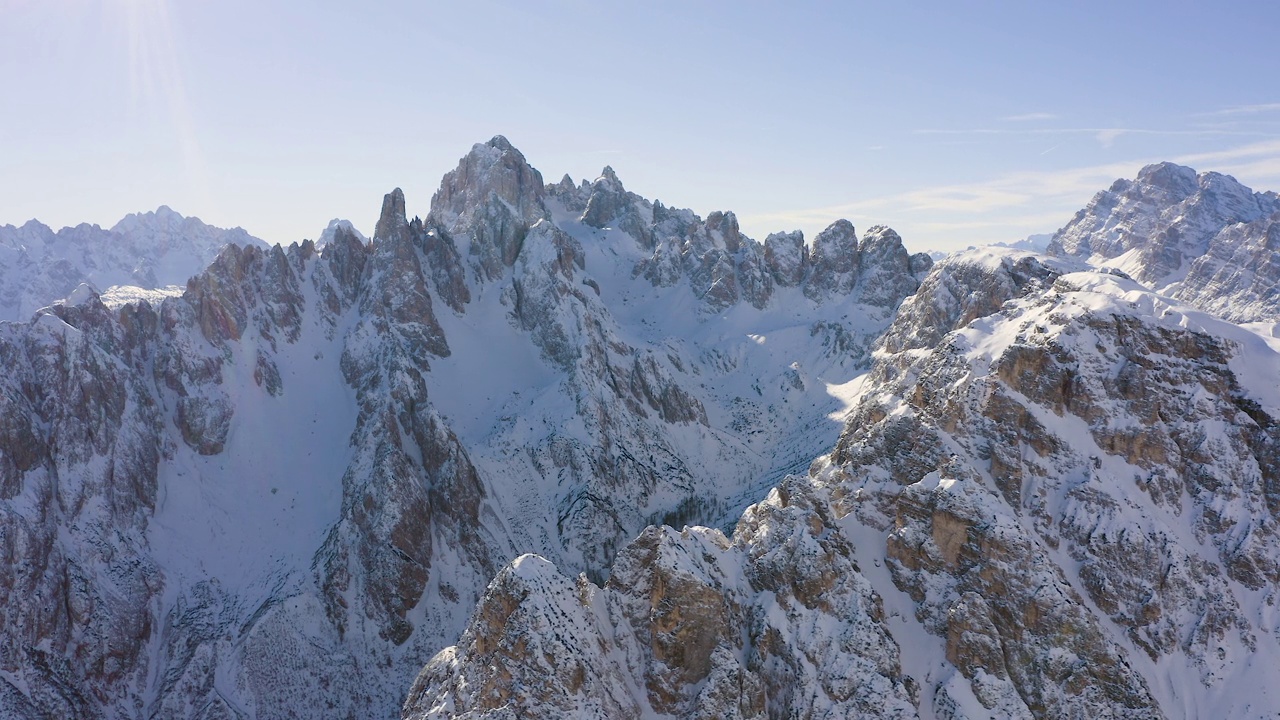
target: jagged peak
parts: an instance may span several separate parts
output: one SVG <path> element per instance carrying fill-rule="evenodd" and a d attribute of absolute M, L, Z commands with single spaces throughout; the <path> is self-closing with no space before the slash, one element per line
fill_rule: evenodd
<path fill-rule="evenodd" d="M 330 221 L 325 230 L 321 232 L 319 238 L 315 244 L 317 248 L 323 248 L 345 236 L 349 236 L 361 244 L 365 243 L 369 240 L 350 221 L 345 219 L 335 218 Z"/>
<path fill-rule="evenodd" d="M 110 230 L 114 232 L 126 232 L 141 227 L 157 227 L 176 228 L 188 222 L 195 224 L 205 225 L 199 218 L 192 217 L 188 218 L 173 210 L 168 205 L 161 205 L 154 211 L 128 214 L 114 225 Z"/>
<path fill-rule="evenodd" d="M 458 166 L 443 177 L 439 188 L 432 198 L 427 225 L 438 224 L 452 232 L 458 229 L 455 224 L 461 218 L 489 202 L 494 195 L 517 212 L 529 224 L 548 214 L 542 202 L 545 188 L 541 174 L 529 164 L 524 155 L 500 134 L 486 143 L 474 145 L 469 153 L 460 160 Z"/>
<path fill-rule="evenodd" d="M 20 230 L 30 233 L 52 234 L 52 229 L 37 219 L 32 218 L 19 227 Z"/>
<path fill-rule="evenodd" d="M 803 231 L 797 229 L 790 231 L 778 231 L 770 233 L 766 238 L 766 244 L 772 241 L 776 242 L 785 241 L 793 241 L 797 237 L 803 240 Z"/>
<path fill-rule="evenodd" d="M 375 229 L 374 241 L 384 241 L 392 236 L 392 234 L 403 228 L 407 227 L 408 223 L 406 215 L 404 192 L 398 187 L 384 196 L 381 213 Z"/>
<path fill-rule="evenodd" d="M 623 191 L 623 186 L 612 167 L 608 165 L 603 167 L 600 176 L 596 179 L 596 184 L 603 183 L 618 191 Z"/>
<path fill-rule="evenodd" d="M 467 164 L 469 160 L 482 162 L 482 166 L 490 166 L 508 158 L 510 162 L 528 166 L 527 160 L 521 151 L 517 148 L 503 135 L 496 135 L 487 142 L 474 144 L 466 156 L 460 161 L 459 168 Z"/>
<path fill-rule="evenodd" d="M 63 302 L 68 306 L 80 306 L 100 299 L 100 293 L 96 287 L 91 283 L 87 282 L 82 282 L 69 294 L 68 294 Z"/>

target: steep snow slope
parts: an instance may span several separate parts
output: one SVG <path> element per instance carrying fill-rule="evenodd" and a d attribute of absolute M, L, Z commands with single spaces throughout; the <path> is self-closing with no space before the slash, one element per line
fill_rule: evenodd
<path fill-rule="evenodd" d="M 942 261 L 893 324 L 836 449 L 744 514 L 731 541 L 707 529 L 649 530 L 620 552 L 608 583 L 570 582 L 541 560 L 521 557 L 491 584 L 459 644 L 440 653 L 421 674 L 405 706 L 405 717 L 764 717 L 786 716 L 1059 717 L 1262 717 L 1280 712 L 1280 699 L 1268 679 L 1280 658 L 1276 605 L 1280 430 L 1275 379 L 1280 359 L 1268 339 L 1172 302 L 1122 277 L 1007 252 L 977 251 Z"/>

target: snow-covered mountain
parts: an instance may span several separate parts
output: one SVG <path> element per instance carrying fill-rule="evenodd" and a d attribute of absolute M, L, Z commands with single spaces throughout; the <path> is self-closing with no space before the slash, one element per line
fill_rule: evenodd
<path fill-rule="evenodd" d="M 1249 322 L 1273 319 L 1280 313 L 1280 196 L 1273 192 L 1255 192 L 1228 176 L 1213 172 L 1200 173 L 1168 162 L 1142 168 L 1135 180 L 1118 180 L 1107 190 L 1096 195 L 1050 242 L 1048 253 L 1088 259 L 1096 265 L 1118 268 L 1156 290 L 1232 321 Z"/>
<path fill-rule="evenodd" d="M 599 584 L 530 555 L 512 561 L 491 583 L 459 643 L 436 656 L 417 679 L 404 708 L 405 718 L 590 717 L 1270 717 L 1280 710 L 1273 679 L 1280 657 L 1278 525 L 1280 518 L 1280 342 L 1274 338 L 1277 315 L 1250 305 L 1251 330 L 1185 305 L 1128 277 L 1127 271 L 1164 290 L 1183 291 L 1198 271 L 1192 248 L 1164 244 L 1184 254 L 1189 273 L 1152 267 L 1152 234 L 1197 217 L 1223 258 L 1240 257 L 1230 246 L 1258 222 L 1239 209 L 1273 196 L 1240 192 L 1229 178 L 1155 165 L 1136 181 L 1154 188 L 1162 174 L 1190 180 L 1167 198 L 1147 189 L 1120 203 L 1105 192 L 1057 236 L 1058 253 L 1089 257 L 1096 265 L 999 249 L 972 250 L 938 262 L 877 342 L 872 369 L 847 387 L 854 404 L 839 441 L 801 476 L 790 476 L 743 514 L 731 536 L 708 528 L 649 528 L 618 553 L 607 583 Z M 1187 297 L 1208 308 L 1241 308 L 1239 285 L 1217 283 Z M 1258 270 L 1233 267 L 1229 259 L 1218 264 L 1218 275 Z M 1259 298 L 1275 303 L 1275 293 L 1252 283 Z M 1125 273 L 1105 266 L 1124 253 Z"/>
<path fill-rule="evenodd" d="M 127 215 L 108 231 L 88 223 L 55 231 L 33 219 L 20 227 L 0 226 L 0 321 L 28 321 L 37 310 L 64 298 L 84 282 L 104 293 L 116 286 L 123 286 L 106 297 L 113 305 L 116 298 L 122 303 L 138 295 L 136 288 L 177 295 L 188 279 L 204 270 L 226 244 L 267 246 L 240 228 L 226 230 L 209 226 L 195 218 L 186 218 L 163 205 L 157 211 Z"/>
<path fill-rule="evenodd" d="M 508 565 L 490 586 L 459 644 L 439 654 L 419 677 L 405 707 L 406 718 L 461 717 L 1264 717 L 1280 709 L 1273 678 L 1280 661 L 1277 547 L 1280 343 L 1165 299 L 1127 278 L 994 250 L 979 250 L 942 261 L 899 314 L 861 388 L 841 439 L 802 476 L 790 477 L 744 513 L 731 539 L 716 530 L 650 528 L 622 550 L 604 587 L 563 574 L 541 558 L 525 556 Z"/>
<path fill-rule="evenodd" d="M 774 234 L 761 243 L 740 234 L 733 213 L 695 214 L 648 201 L 626 190 L 610 168 L 593 182 L 547 184 L 516 149 L 501 137 L 475 147 L 443 181 L 425 218 L 409 218 L 399 190 L 386 195 L 372 242 L 339 221 L 315 242 L 266 249 L 256 242 L 230 245 L 176 297 L 109 306 L 88 286 L 23 323 L 0 324 L 0 516 L 0 712 L 16 717 L 394 717 L 414 676 L 436 652 L 457 639 L 490 580 L 508 561 L 530 551 L 603 583 L 619 549 L 653 523 L 725 525 L 787 475 L 802 471 L 837 440 L 851 382 L 870 363 L 870 348 L 932 263 L 907 253 L 894 231 L 874 227 L 860 237 L 842 220 L 807 244 L 799 233 Z"/>
<path fill-rule="evenodd" d="M 1276 199 L 1217 175 L 1162 164 L 1112 186 L 1054 237 L 1051 256 L 988 247 L 933 261 L 907 252 L 893 230 L 837 222 L 808 242 L 797 232 L 743 237 L 732 213 L 673 209 L 628 191 L 610 167 L 593 181 L 548 183 L 504 137 L 475 146 L 443 180 L 424 217 L 412 217 L 399 189 L 385 196 L 371 241 L 337 220 L 314 242 L 269 248 L 251 239 L 228 245 L 176 295 L 118 290 L 104 300 L 82 268 L 107 266 L 96 243 L 71 252 L 79 278 L 29 321 L 0 326 L 0 715 L 17 718 L 840 717 L 1260 717 L 1280 712 L 1270 679 L 1280 662 L 1277 525 L 1280 514 L 1280 359 L 1270 237 Z M 28 223 L 19 251 L 34 277 L 33 250 L 68 241 Z M 175 258 L 201 245 L 195 231 L 165 235 Z"/>

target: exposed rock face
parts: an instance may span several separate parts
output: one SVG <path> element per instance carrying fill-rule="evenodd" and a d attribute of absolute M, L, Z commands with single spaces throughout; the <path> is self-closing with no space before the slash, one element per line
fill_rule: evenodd
<path fill-rule="evenodd" d="M 1220 232 L 1204 253 L 1192 260 L 1186 277 L 1173 292 L 1174 297 L 1222 317 L 1242 322 L 1280 319 L 1280 211 L 1250 222 L 1230 225 Z"/>
<path fill-rule="evenodd" d="M 788 233 L 773 233 L 766 238 L 764 256 L 766 266 L 777 285 L 788 287 L 799 285 L 806 276 L 808 269 L 808 254 L 801 231 L 795 231 Z"/>
<path fill-rule="evenodd" d="M 541 174 L 529 165 L 522 154 L 502 136 L 496 136 L 487 143 L 475 145 L 455 170 L 447 174 L 432 201 L 427 223 L 464 242 L 475 272 L 486 281 L 496 279 L 514 263 L 529 227 L 548 214 L 543 202 L 544 186 Z"/>
<path fill-rule="evenodd" d="M 995 314 L 1007 301 L 1046 289 L 1061 274 L 1034 256 L 992 249 L 982 253 L 961 253 L 946 258 L 922 282 L 918 292 L 904 302 L 895 320 L 878 341 L 879 346 L 891 354 L 909 350 L 927 350 L 937 347 L 947 333 L 965 326 L 976 319 Z"/>
<path fill-rule="evenodd" d="M 8 510 L 0 518 L 0 612 L 5 630 L 0 640 L 0 669 L 7 683 L 18 682 L 20 700 L 5 709 L 19 717 L 99 717 L 105 704 L 129 700 L 128 687 L 145 680 L 148 668 L 144 652 L 157 628 L 149 610 L 162 585 L 156 567 L 144 553 L 146 525 L 157 500 L 157 468 L 163 450 L 152 441 L 163 420 L 153 392 L 139 383 L 136 370 L 147 361 L 140 335 L 105 321 L 110 315 L 94 295 L 76 307 L 61 307 L 41 315 L 32 325 L 0 325 L 0 358 L 5 368 L 0 395 L 0 495 Z M 153 314 L 142 322 L 156 325 Z M 30 509 L 15 513 L 14 505 Z"/>
<path fill-rule="evenodd" d="M 1222 323 L 1198 327 L 1131 281 L 1113 276 L 1081 273 L 1059 277 L 1046 293 L 1025 294 L 994 316 L 951 334 L 856 410 L 830 464 L 870 525 L 891 527 L 887 548 L 896 582 L 917 600 L 926 628 L 947 638 L 947 651 L 984 705 L 1006 715 L 1021 707 L 1035 717 L 1056 716 L 1068 707 L 1108 706 L 1114 714 L 1158 715 L 1188 702 L 1210 708 L 1225 700 L 1240 675 L 1224 671 L 1240 653 L 1258 652 L 1260 637 L 1247 609 L 1259 575 L 1240 568 L 1229 527 L 1275 528 L 1275 514 L 1264 499 L 1276 441 L 1280 440 L 1265 411 L 1256 420 L 1241 409 L 1245 394 L 1235 375 L 1251 362 L 1275 363 L 1275 356 L 1259 339 Z M 1142 655 L 1185 673 L 1186 684 L 1204 691 L 1160 689 L 1164 677 Z M 1244 499 L 1225 521 L 1215 508 L 1217 492 Z M 1208 561 L 1192 537 L 1204 539 L 1218 554 Z M 1234 450 L 1211 456 L 1198 449 L 1219 443 Z"/>
<path fill-rule="evenodd" d="M 600 179 L 575 188 L 571 181 L 548 186 L 547 194 L 569 211 L 582 206 L 581 223 L 604 230 L 621 230 L 650 255 L 638 262 L 633 272 L 660 287 L 668 287 L 687 279 L 705 314 L 724 313 L 743 301 L 760 310 L 770 306 L 778 288 L 800 287 L 812 302 L 840 302 L 852 296 L 874 308 L 893 308 L 914 290 L 932 262 L 924 255 L 908 256 L 897 234 L 887 228 L 873 228 L 864 239 L 867 248 L 861 250 L 854 227 L 846 220 L 838 221 L 815 238 L 812 250 L 805 246 L 802 232 L 774 233 L 762 243 L 742 235 L 733 212 L 713 212 L 704 220 L 688 210 L 669 208 L 625 190 L 612 168 L 605 168 Z M 862 281 L 871 287 L 860 296 L 854 292 Z M 865 253 L 867 269 L 861 269 Z"/>
<path fill-rule="evenodd" d="M 1098 195 L 1052 238 L 1048 250 L 1049 254 L 1085 258 L 1115 266 L 1143 282 L 1174 297 L 1234 321 L 1274 320 L 1280 310 L 1274 241 L 1268 241 L 1280 210 L 1280 198 L 1273 192 L 1256 193 L 1230 177 L 1212 172 L 1197 174 L 1192 169 L 1167 163 L 1145 167 L 1134 181 L 1120 180 Z"/>
<path fill-rule="evenodd" d="M 806 286 L 806 294 L 812 297 L 828 292 L 846 294 L 852 291 L 857 280 L 860 263 L 857 235 L 854 226 L 845 219 L 834 223 L 815 237 L 810 259 L 812 269 L 811 280 Z"/>

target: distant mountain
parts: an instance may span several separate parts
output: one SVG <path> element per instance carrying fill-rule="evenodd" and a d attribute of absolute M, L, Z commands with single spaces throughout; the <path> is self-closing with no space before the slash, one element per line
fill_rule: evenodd
<path fill-rule="evenodd" d="M 29 320 L 35 311 L 67 296 L 83 282 L 102 292 L 113 286 L 133 286 L 149 290 L 185 285 L 186 280 L 204 270 L 225 244 L 267 246 L 241 229 L 224 230 L 207 225 L 196 218 L 185 218 L 164 205 L 154 212 L 127 215 L 108 231 L 96 225 L 83 224 L 55 232 L 33 219 L 20 227 L 0 226 L 0 320 Z"/>
<path fill-rule="evenodd" d="M 1168 162 L 1144 167 L 1134 180 L 1120 180 L 1098 195 L 1052 238 L 1048 253 L 1086 259 L 1094 263 L 1120 269 L 1153 288 L 1222 317 L 1239 322 L 1274 320 L 1280 313 L 1280 196 L 1273 192 L 1254 192 L 1227 175 L 1211 172 L 1197 174 L 1194 170 Z"/>
<path fill-rule="evenodd" d="M 1013 242 L 1001 242 L 993 243 L 993 246 L 1033 252 L 1044 252 L 1053 238 L 1054 233 L 1047 233 L 1043 234 L 1036 234 L 1030 235 L 1024 239 Z"/>

